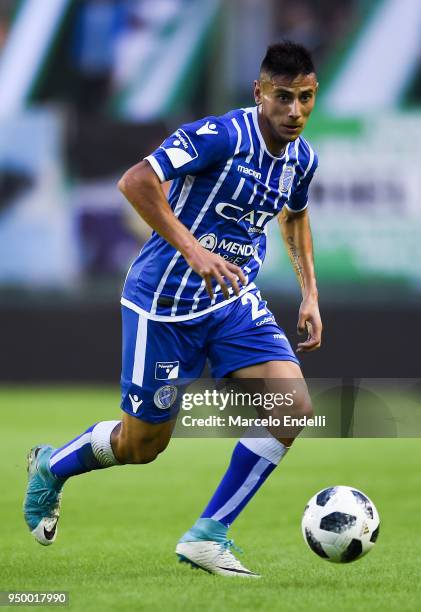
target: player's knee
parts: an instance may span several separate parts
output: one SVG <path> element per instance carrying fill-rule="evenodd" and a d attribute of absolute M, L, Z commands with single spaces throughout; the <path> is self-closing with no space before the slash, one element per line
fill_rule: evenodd
<path fill-rule="evenodd" d="M 135 464 L 147 464 L 152 462 L 157 458 L 160 453 L 164 451 L 168 444 L 167 440 L 163 441 L 154 439 L 145 439 L 142 438 L 134 440 L 126 441 L 123 447 L 123 451 L 124 463 Z"/>
<path fill-rule="evenodd" d="M 129 445 L 124 450 L 124 463 L 133 464 L 145 464 L 150 463 L 156 459 L 158 455 L 157 449 L 148 445 Z"/>
<path fill-rule="evenodd" d="M 306 417 L 306 419 L 312 418 L 314 416 L 314 412 L 311 400 L 309 396 L 304 396 L 294 407 L 294 416 L 299 418 Z"/>

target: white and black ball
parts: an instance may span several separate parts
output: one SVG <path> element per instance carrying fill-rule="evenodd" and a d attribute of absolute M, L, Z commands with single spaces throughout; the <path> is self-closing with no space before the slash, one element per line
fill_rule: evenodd
<path fill-rule="evenodd" d="M 380 524 L 379 515 L 373 502 L 363 493 L 355 488 L 347 486 L 333 486 L 320 491 L 311 498 L 305 508 L 302 520 L 302 528 L 303 536 L 310 549 L 322 558 L 337 563 L 347 563 L 360 558 L 372 549 L 378 537 Z"/>

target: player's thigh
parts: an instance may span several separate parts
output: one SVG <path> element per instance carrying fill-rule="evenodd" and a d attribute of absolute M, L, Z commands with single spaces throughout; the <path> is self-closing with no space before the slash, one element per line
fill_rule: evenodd
<path fill-rule="evenodd" d="M 262 372 L 268 378 L 280 378 L 285 377 L 302 378 L 299 362 L 289 342 L 283 329 L 279 327 L 272 312 L 268 309 L 258 290 L 247 293 L 227 307 L 215 312 L 214 319 L 214 329 L 209 341 L 209 354 L 212 370 L 212 375 L 216 378 L 224 378 L 249 367 L 248 376 L 252 379 L 254 371 L 259 373 L 256 377 L 262 377 Z M 269 365 L 278 361 L 280 365 Z"/>
<path fill-rule="evenodd" d="M 262 402 L 253 403 L 260 417 L 268 417 L 267 406 L 271 406 L 270 413 L 274 419 L 278 419 L 283 423 L 285 417 L 309 417 L 312 413 L 311 402 L 306 384 L 297 358 L 283 330 L 278 324 L 258 291 L 254 291 L 233 303 L 223 320 L 221 320 L 217 332 L 212 338 L 210 354 L 213 375 L 217 378 L 231 377 L 241 381 L 241 388 L 255 394 L 262 395 Z"/>
<path fill-rule="evenodd" d="M 271 395 L 276 401 L 271 409 L 273 416 L 278 418 L 287 414 L 295 417 L 302 416 L 310 417 L 312 414 L 312 405 L 307 385 L 302 373 L 301 369 L 295 362 L 282 360 L 273 360 L 238 369 L 231 373 L 231 377 L 237 379 L 242 380 L 257 392 L 267 393 Z"/>
<path fill-rule="evenodd" d="M 121 379 L 121 388 L 122 396 L 121 409 L 131 418 L 123 418 L 123 431 L 128 440 L 142 439 L 151 437 L 160 439 L 171 433 L 173 426 L 170 422 L 176 419 L 186 379 L 193 380 L 200 376 L 205 362 L 205 354 L 194 334 L 190 333 L 190 328 L 188 324 L 157 321 L 151 320 L 123 306 L 123 363 Z"/>

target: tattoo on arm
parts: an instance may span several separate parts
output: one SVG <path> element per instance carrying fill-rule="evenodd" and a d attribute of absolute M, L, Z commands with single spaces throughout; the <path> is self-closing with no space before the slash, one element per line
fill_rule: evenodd
<path fill-rule="evenodd" d="M 288 250 L 288 254 L 299 282 L 302 288 L 304 287 L 304 281 L 303 270 L 300 259 L 300 254 L 299 249 L 295 243 L 293 236 L 287 236 Z"/>

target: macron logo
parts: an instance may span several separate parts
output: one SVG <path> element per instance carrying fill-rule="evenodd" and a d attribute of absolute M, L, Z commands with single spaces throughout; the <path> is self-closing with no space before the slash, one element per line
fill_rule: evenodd
<path fill-rule="evenodd" d="M 137 412 L 140 406 L 143 402 L 144 401 L 137 396 L 138 395 L 133 395 L 133 396 L 129 394 L 129 398 L 131 402 L 132 405 L 132 409 L 134 413 L 138 413 Z"/>
<path fill-rule="evenodd" d="M 215 135 L 219 133 L 218 132 L 215 127 L 217 127 L 215 123 L 210 123 L 208 120 L 203 126 L 199 128 L 196 132 L 197 135 L 202 135 L 211 134 Z"/>
<path fill-rule="evenodd" d="M 237 168 L 238 171 L 246 175 L 250 175 L 257 179 L 261 179 L 261 173 L 254 170 L 250 168 L 240 165 L 238 165 Z"/>

